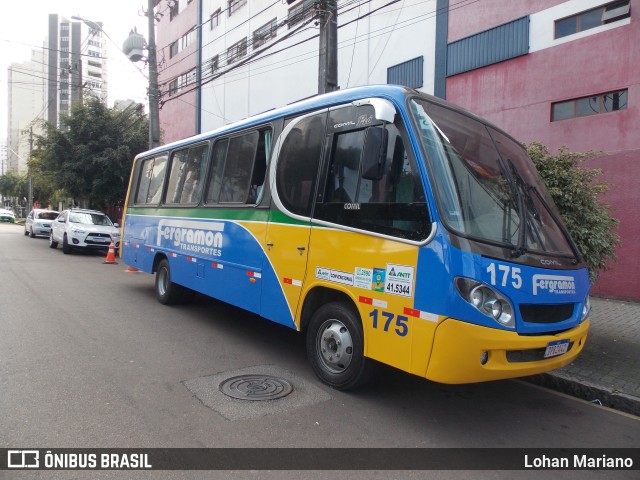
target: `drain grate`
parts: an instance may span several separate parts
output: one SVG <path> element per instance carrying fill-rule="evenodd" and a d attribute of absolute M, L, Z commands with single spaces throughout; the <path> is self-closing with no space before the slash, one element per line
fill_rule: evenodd
<path fill-rule="evenodd" d="M 293 386 L 287 381 L 281 378 L 268 375 L 253 375 L 249 374 L 229 378 L 220 383 L 219 388 L 222 393 L 228 396 L 236 399 L 256 401 L 271 400 L 281 398 L 290 394 L 293 390 Z"/>

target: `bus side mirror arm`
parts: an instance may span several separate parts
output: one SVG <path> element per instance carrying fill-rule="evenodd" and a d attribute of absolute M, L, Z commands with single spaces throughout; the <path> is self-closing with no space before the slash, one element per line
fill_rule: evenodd
<path fill-rule="evenodd" d="M 363 151 L 362 166 L 362 178 L 369 180 L 378 181 L 383 177 L 386 165 L 388 138 L 388 132 L 385 128 L 379 127 L 371 127 L 367 129 L 366 134 Z"/>

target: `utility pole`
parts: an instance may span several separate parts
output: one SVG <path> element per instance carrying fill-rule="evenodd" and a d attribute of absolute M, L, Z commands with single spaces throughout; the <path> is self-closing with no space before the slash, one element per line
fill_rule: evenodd
<path fill-rule="evenodd" d="M 320 24 L 319 41 L 319 59 L 318 82 L 318 93 L 321 94 L 331 92 L 339 89 L 337 81 L 337 0 L 320 0 L 319 5 L 319 20 Z"/>
<path fill-rule="evenodd" d="M 31 154 L 33 149 L 33 126 L 31 125 L 28 130 L 29 136 L 29 154 L 27 158 L 28 185 L 28 199 L 27 212 L 25 212 L 25 218 L 32 209 L 33 207 L 33 186 L 31 169 L 28 163 L 31 158 Z M 24 133 L 27 133 L 26 129 Z"/>
<path fill-rule="evenodd" d="M 156 53 L 155 30 L 154 0 L 148 0 L 148 7 L 147 11 L 148 23 L 148 55 L 147 57 L 149 69 L 149 148 L 151 149 L 160 146 L 159 111 L 159 99 L 158 76 Z"/>

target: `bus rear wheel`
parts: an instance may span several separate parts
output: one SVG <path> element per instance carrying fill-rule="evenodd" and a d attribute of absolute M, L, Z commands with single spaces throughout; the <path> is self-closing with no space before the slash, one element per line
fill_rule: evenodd
<path fill-rule="evenodd" d="M 331 303 L 321 307 L 312 317 L 308 326 L 306 339 L 307 355 L 315 373 L 326 384 L 339 390 L 347 390 L 363 385 L 371 377 L 373 365 L 364 355 L 364 336 L 359 316 L 346 303 Z"/>
<path fill-rule="evenodd" d="M 158 265 L 156 272 L 155 283 L 155 290 L 156 296 L 159 302 L 165 305 L 169 305 L 177 303 L 182 299 L 185 288 L 171 281 L 170 268 L 169 263 L 167 259 L 162 259 Z"/>

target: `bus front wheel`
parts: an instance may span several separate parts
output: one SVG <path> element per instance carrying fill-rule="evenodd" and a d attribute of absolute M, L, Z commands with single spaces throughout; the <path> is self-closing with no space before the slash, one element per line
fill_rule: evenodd
<path fill-rule="evenodd" d="M 178 285 L 171 281 L 169 261 L 166 259 L 162 259 L 158 265 L 156 272 L 155 283 L 155 290 L 156 296 L 159 302 L 165 305 L 169 305 L 174 304 L 180 301 L 183 295 L 184 289 L 182 286 Z"/>
<path fill-rule="evenodd" d="M 321 307 L 312 317 L 308 326 L 306 339 L 307 355 L 315 373 L 323 382 L 332 387 L 341 390 L 347 390 L 362 385 L 370 378 L 372 371 L 372 363 L 364 355 L 364 336 L 359 316 L 346 303 L 331 303 Z"/>

